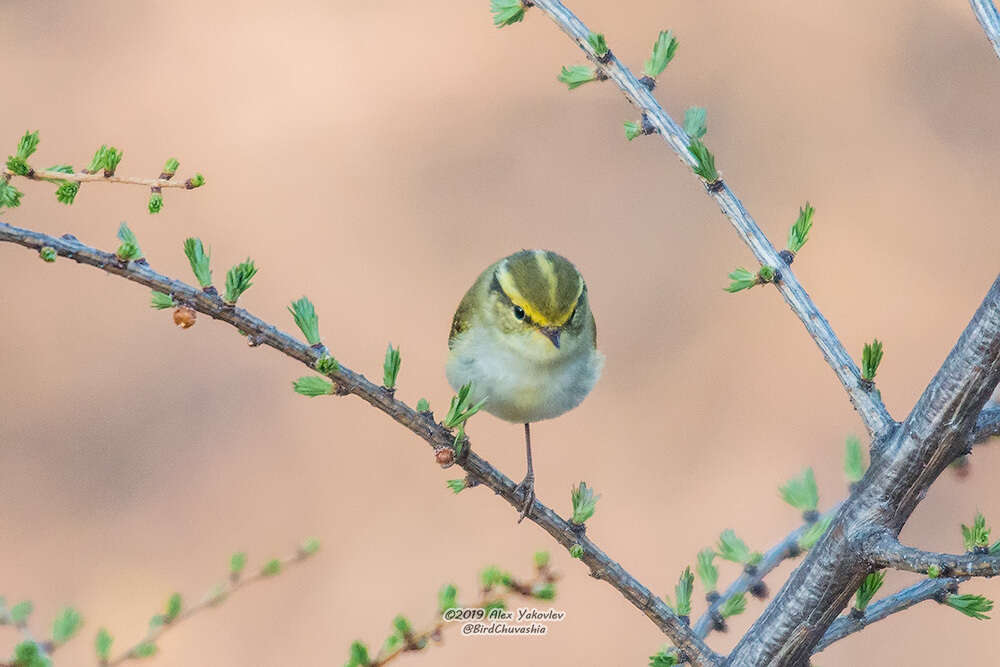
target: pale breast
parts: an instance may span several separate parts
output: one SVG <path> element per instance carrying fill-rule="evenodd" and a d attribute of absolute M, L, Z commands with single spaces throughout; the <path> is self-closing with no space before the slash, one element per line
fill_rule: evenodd
<path fill-rule="evenodd" d="M 587 346 L 548 363 L 539 363 L 526 359 L 509 346 L 502 344 L 487 330 L 476 327 L 462 333 L 454 342 L 446 371 L 449 384 L 456 390 L 467 382 L 474 382 L 473 400 L 477 401 L 484 397 L 488 398 L 484 410 L 502 419 L 517 423 L 534 422 L 555 417 L 577 406 L 592 389 L 600 375 L 604 360 L 603 355 Z"/>

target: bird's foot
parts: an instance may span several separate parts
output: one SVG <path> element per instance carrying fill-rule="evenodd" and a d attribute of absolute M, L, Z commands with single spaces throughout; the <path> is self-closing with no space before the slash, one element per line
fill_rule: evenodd
<path fill-rule="evenodd" d="M 515 489 L 515 494 L 520 495 L 522 499 L 521 509 L 518 521 L 520 524 L 531 510 L 535 501 L 534 480 L 534 476 L 529 473 Z"/>

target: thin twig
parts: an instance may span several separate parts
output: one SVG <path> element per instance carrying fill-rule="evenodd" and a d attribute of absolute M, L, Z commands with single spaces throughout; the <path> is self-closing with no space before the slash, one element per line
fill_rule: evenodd
<path fill-rule="evenodd" d="M 0 222 L 0 242 L 9 242 L 37 250 L 47 246 L 53 248 L 57 254 L 173 296 L 176 301 L 206 315 L 234 326 L 257 344 L 271 347 L 313 369 L 323 353 L 281 331 L 245 310 L 227 305 L 218 296 L 158 273 L 146 265 L 133 262 L 123 263 L 112 254 L 88 246 L 71 237 L 57 238 Z M 579 544 L 583 551 L 581 559 L 590 569 L 592 576 L 606 581 L 655 623 L 696 666 L 718 664 L 721 660 L 667 605 L 567 521 L 536 499 L 528 517 L 566 548 Z M 435 450 L 452 447 L 454 434 L 342 364 L 326 375 L 344 392 L 358 396 L 422 438 Z M 476 482 L 490 488 L 517 510 L 521 508 L 521 499 L 513 481 L 467 447 L 457 462 Z"/>
<path fill-rule="evenodd" d="M 987 37 L 992 44 L 997 56 L 1000 57 L 1000 15 L 992 0 L 970 0 L 970 4 L 979 22 Z"/>
<path fill-rule="evenodd" d="M 901 544 L 893 534 L 885 532 L 865 540 L 866 550 L 864 555 L 876 569 L 889 568 L 923 574 L 928 574 L 932 568 L 936 568 L 938 573 L 946 577 L 954 576 L 971 577 L 992 577 L 1000 574 L 1000 557 L 983 554 L 968 553 L 957 555 L 925 551 Z"/>
<path fill-rule="evenodd" d="M 45 170 L 33 170 L 30 176 L 23 176 L 31 180 L 44 180 L 85 182 L 90 183 L 94 182 L 117 183 L 149 187 L 191 189 L 186 180 L 171 180 L 160 178 L 145 178 L 115 175 L 105 176 L 101 171 L 93 173 L 81 172 L 67 173 Z M 8 177 L 17 177 L 18 175 L 5 169 L 3 174 Z"/>
<path fill-rule="evenodd" d="M 144 645 L 153 644 L 158 640 L 170 629 L 198 613 L 207 609 L 217 606 L 231 594 L 261 580 L 274 578 L 275 574 L 265 574 L 262 570 L 251 575 L 247 575 L 236 578 L 231 577 L 196 603 L 187 607 L 172 620 L 150 628 L 145 637 L 116 657 L 106 663 L 108 667 L 121 664 L 129 660 L 142 658 L 139 652 Z M 300 549 L 293 555 L 280 560 L 282 570 L 288 565 L 294 564 L 309 558 L 310 554 Z"/>
<path fill-rule="evenodd" d="M 896 424 L 885 407 L 878 393 L 862 387 L 860 373 L 852 358 L 846 351 L 829 324 L 785 262 L 730 188 L 721 180 L 705 190 L 714 199 L 759 262 L 780 272 L 780 279 L 774 283 L 787 303 L 803 324 L 842 384 L 860 415 L 873 441 L 881 441 L 892 431 Z M 600 71 L 616 83 L 629 101 L 641 111 L 663 139 L 688 166 L 693 167 L 696 162 L 688 147 L 690 140 L 683 130 L 664 110 L 648 88 L 639 82 L 635 75 L 614 56 L 599 59 L 588 41 L 591 30 L 572 12 L 558 0 L 539 0 L 533 4 L 552 19 L 565 33 L 571 37 Z"/>
<path fill-rule="evenodd" d="M 714 628 L 713 618 L 728 600 L 748 591 L 782 563 L 786 559 L 797 557 L 802 551 L 798 544 L 800 537 L 814 524 L 805 524 L 795 529 L 767 552 L 761 561 L 754 566 L 752 573 L 744 570 L 719 598 L 710 604 L 709 609 L 705 611 L 694 625 L 694 632 L 700 637 L 705 638 Z M 840 502 L 818 518 L 822 521 L 836 513 L 840 506 Z"/>
<path fill-rule="evenodd" d="M 872 623 L 879 621 L 927 600 L 937 600 L 942 596 L 957 590 L 958 583 L 965 579 L 957 578 L 941 578 L 939 579 L 926 579 L 903 590 L 868 606 L 861 618 L 855 618 L 849 614 L 842 615 L 833 622 L 813 649 L 813 653 L 818 653 L 834 643 L 865 628 Z"/>

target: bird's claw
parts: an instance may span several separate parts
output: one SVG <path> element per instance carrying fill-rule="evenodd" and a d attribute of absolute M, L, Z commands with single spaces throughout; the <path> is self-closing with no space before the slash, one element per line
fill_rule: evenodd
<path fill-rule="evenodd" d="M 535 500 L 534 479 L 533 475 L 527 475 L 515 489 L 515 494 L 522 496 L 521 510 L 519 516 L 518 523 L 521 523 L 530 512 L 533 506 Z"/>

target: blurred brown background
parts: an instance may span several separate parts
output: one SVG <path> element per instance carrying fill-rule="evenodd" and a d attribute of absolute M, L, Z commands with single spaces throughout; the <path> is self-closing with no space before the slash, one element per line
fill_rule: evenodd
<path fill-rule="evenodd" d="M 37 163 L 83 165 L 101 142 L 125 148 L 121 174 L 154 176 L 169 155 L 180 158 L 182 175 L 203 171 L 208 187 L 192 193 L 168 191 L 161 215 L 145 214 L 146 191 L 136 187 L 85 185 L 72 208 L 56 204 L 51 186 L 21 182 L 24 204 L 2 220 L 112 249 L 119 222 L 129 221 L 154 269 L 193 282 L 180 246 L 185 235 L 200 235 L 212 249 L 215 275 L 250 254 L 262 269 L 242 305 L 292 332 L 287 302 L 307 293 L 317 305 L 325 341 L 346 365 L 377 378 L 386 342 L 402 345 L 401 398 L 427 397 L 440 416 L 451 393 L 443 376 L 449 320 L 461 295 L 485 264 L 522 247 L 550 247 L 574 259 L 588 280 L 607 364 L 602 382 L 579 410 L 535 428 L 539 498 L 565 513 L 571 485 L 584 478 L 603 495 L 588 534 L 656 592 L 672 592 L 678 572 L 729 526 L 760 550 L 784 535 L 798 519 L 775 489 L 806 466 L 814 466 L 824 509 L 844 494 L 841 459 L 845 435 L 863 433 L 860 421 L 801 325 L 771 289 L 731 296 L 722 291 L 727 271 L 753 260 L 695 178 L 656 137 L 626 143 L 621 122 L 638 116 L 611 85 L 591 84 L 570 94 L 555 78 L 560 66 L 582 61 L 578 50 L 537 10 L 516 28 L 494 30 L 486 2 L 334 2 L 308 3 L 4 3 L 0 34 L 4 74 L 3 135 L 9 152 L 26 128 L 42 130 Z M 205 319 L 186 332 L 148 305 L 149 291 L 62 259 L 50 267 L 19 247 L 0 247 L 0 504 L 0 595 L 35 599 L 38 628 L 69 602 L 85 612 L 85 634 L 58 654 L 58 664 L 92 664 L 92 634 L 106 625 L 122 648 L 144 632 L 148 618 L 174 589 L 196 599 L 223 574 L 230 552 L 245 548 L 254 565 L 314 534 L 325 542 L 319 557 L 173 631 L 162 642 L 156 665 L 337 665 L 355 637 L 379 647 L 396 612 L 428 622 L 442 582 L 472 592 L 479 569 L 491 562 L 527 575 L 533 551 L 555 543 L 482 488 L 453 497 L 425 444 L 355 398 L 309 401 L 289 389 L 304 369 L 269 349 L 249 349 L 232 329 Z M 1000 66 L 965 2 L 721 3 L 573 0 L 570 4 L 628 64 L 641 68 L 659 28 L 673 28 L 682 45 L 656 91 L 675 118 L 694 103 L 708 107 L 709 142 L 726 177 L 764 229 L 781 245 L 804 200 L 817 206 L 816 227 L 795 269 L 852 354 L 875 335 L 887 342 L 878 384 L 894 417 L 903 417 L 950 348 L 997 272 Z M 461 638 L 451 630 L 443 647 L 399 661 L 411 665 L 642 665 L 665 639 L 642 615 L 560 550 L 553 563 L 564 576 L 556 606 L 568 614 L 544 639 Z M 995 627 L 927 603 L 824 652 L 817 664 L 931 664 L 993 658 L 1000 645 Z M 1000 491 L 990 483 L 1000 452 L 984 446 L 965 482 L 949 473 L 934 487 L 902 536 L 927 548 L 962 549 L 958 525 L 980 509 L 1000 523 Z M 517 480 L 524 468 L 520 428 L 483 415 L 469 427 L 477 450 Z M 725 651 L 763 608 L 754 600 L 729 634 L 711 640 Z M 963 590 L 1000 596 L 998 583 L 975 582 Z M 0 656 L 17 641 L 10 629 L 0 634 Z M 916 579 L 890 573 L 887 592 Z M 775 591 L 792 566 L 769 579 Z"/>

